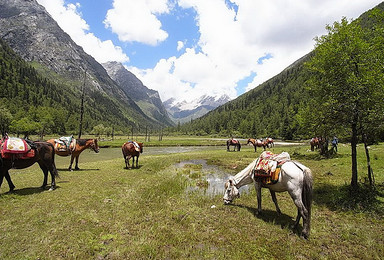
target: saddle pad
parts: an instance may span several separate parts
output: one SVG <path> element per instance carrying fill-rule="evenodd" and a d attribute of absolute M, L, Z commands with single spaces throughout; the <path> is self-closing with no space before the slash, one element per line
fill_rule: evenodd
<path fill-rule="evenodd" d="M 72 137 L 60 137 L 59 139 L 55 139 L 55 146 L 54 146 L 56 151 L 64 152 L 68 151 L 72 152 L 75 150 L 76 144 L 76 139 Z"/>
<path fill-rule="evenodd" d="M 16 154 L 25 153 L 29 151 L 31 148 L 24 139 L 13 137 L 8 137 L 3 143 L 1 147 L 1 149 L 2 153 L 7 154 L 5 153 Z"/>
<path fill-rule="evenodd" d="M 1 151 L 1 157 L 4 159 L 26 159 L 33 158 L 35 155 L 35 151 L 36 150 L 32 149 L 25 153 L 19 153 L 15 154 L 11 153 L 3 153 L 3 151 Z"/>
<path fill-rule="evenodd" d="M 290 157 L 288 153 L 284 152 L 280 154 L 274 154 L 269 151 L 264 151 L 260 156 L 258 162 L 253 170 L 253 174 L 256 181 L 262 182 L 264 184 L 274 184 L 278 182 L 281 166 L 288 160 L 290 160 Z"/>

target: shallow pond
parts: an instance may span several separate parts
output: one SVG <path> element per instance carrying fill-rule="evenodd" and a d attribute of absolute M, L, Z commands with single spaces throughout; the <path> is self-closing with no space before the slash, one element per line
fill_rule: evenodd
<path fill-rule="evenodd" d="M 150 155 L 166 154 L 175 153 L 181 153 L 197 151 L 205 150 L 222 149 L 226 149 L 225 147 L 215 146 L 173 146 L 171 147 L 144 147 L 143 155 L 140 155 L 140 158 Z M 100 148 L 100 152 L 96 154 L 93 150 L 88 149 L 82 152 L 79 159 L 79 164 L 81 168 L 81 162 L 93 162 L 101 160 L 110 160 L 118 158 L 121 158 L 123 163 L 123 157 L 122 153 L 121 148 Z M 56 164 L 58 168 L 68 167 L 70 161 L 70 157 L 65 157 L 55 156 Z"/>
<path fill-rule="evenodd" d="M 198 159 L 192 160 L 183 161 L 174 165 L 177 168 L 183 168 L 187 167 L 191 170 L 193 175 L 193 171 L 200 172 L 200 170 L 202 174 L 202 178 L 206 181 L 207 185 L 198 185 L 192 186 L 187 188 L 187 192 L 193 191 L 197 191 L 203 194 L 208 196 L 223 195 L 225 190 L 224 188 L 224 184 L 228 179 L 232 175 L 221 170 L 218 166 L 212 165 L 207 164 L 206 160 L 202 159 Z M 240 193 L 249 191 L 250 186 L 246 185 L 239 189 Z M 188 167 L 190 165 L 196 165 L 201 167 L 194 168 Z"/>

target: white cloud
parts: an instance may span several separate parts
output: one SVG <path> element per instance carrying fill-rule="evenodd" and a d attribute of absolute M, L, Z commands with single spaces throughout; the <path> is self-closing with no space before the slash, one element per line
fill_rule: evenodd
<path fill-rule="evenodd" d="M 140 78 L 147 87 L 158 90 L 163 101 L 172 97 L 182 100 L 192 100 L 204 94 L 213 95 L 226 94 L 235 99 L 237 83 L 250 75 L 256 75 L 245 89 L 250 90 L 277 74 L 292 63 L 312 50 L 314 45 L 313 38 L 326 33 L 324 25 L 339 21 L 344 15 L 348 18 L 356 18 L 362 13 L 380 3 L 382 0 L 322 0 L 282 0 L 266 1 L 244 0 L 114 0 L 112 9 L 108 9 L 104 24 L 124 42 L 139 42 L 159 48 L 159 44 L 173 37 L 168 37 L 173 31 L 165 32 L 158 16 L 174 15 L 172 8 L 193 9 L 196 15 L 195 19 L 199 30 L 199 39 L 188 39 L 171 44 L 175 53 L 163 58 L 151 69 L 142 70 L 130 64 L 129 69 Z M 101 41 L 91 33 L 88 25 L 78 12 L 79 5 L 64 5 L 64 0 L 37 0 L 43 4 L 59 24 L 74 40 L 99 61 L 104 61 L 103 53 L 107 53 L 109 58 L 118 61 L 128 60 L 122 49 L 116 46 L 110 41 Z M 238 4 L 237 14 L 227 3 Z M 270 53 L 270 58 L 263 60 L 263 64 L 258 64 L 258 60 Z M 196 41 L 196 45 L 192 47 L 185 44 Z"/>
<path fill-rule="evenodd" d="M 177 51 L 179 51 L 184 48 L 184 44 L 185 45 L 183 41 L 178 41 L 177 44 Z"/>
<path fill-rule="evenodd" d="M 116 33 L 121 41 L 126 42 L 138 42 L 152 45 L 156 45 L 163 41 L 168 37 L 168 33 L 161 29 L 162 24 L 156 16 L 156 14 L 161 14 L 168 13 L 169 11 L 167 0 L 114 0 L 112 9 L 108 10 L 104 23 L 106 27 L 111 29 L 113 33 Z"/>
<path fill-rule="evenodd" d="M 252 89 L 280 72 L 285 68 L 312 50 L 314 45 L 313 37 L 326 33 L 325 25 L 339 20 L 344 16 L 351 18 L 356 18 L 363 12 L 375 6 L 379 1 L 339 0 L 341 1 L 293 0 L 258 1 L 250 0 L 226 0 L 238 4 L 238 12 L 228 7 L 225 0 L 178 0 L 179 6 L 183 8 L 192 8 L 196 10 L 197 15 L 196 19 L 201 36 L 195 49 L 187 49 L 179 58 L 173 57 L 161 61 L 169 64 L 168 77 L 173 79 L 173 87 L 161 85 L 165 82 L 157 82 L 153 76 L 160 73 L 157 66 L 140 74 L 143 81 L 146 85 L 159 90 L 162 98 L 167 99 L 173 96 L 177 98 L 191 100 L 203 94 L 227 94 L 232 97 L 236 97 L 236 83 L 242 79 L 252 74 L 256 75 L 252 82 L 248 84 L 246 90 Z M 267 53 L 271 54 L 271 58 L 264 60 L 262 64 L 257 64 L 259 59 Z M 178 90 L 184 87 L 184 91 Z"/>
<path fill-rule="evenodd" d="M 76 10 L 81 6 L 78 4 L 71 4 L 65 5 L 63 0 L 37 0 L 39 4 L 43 5 L 50 14 L 64 31 L 69 34 L 74 41 L 79 45 L 82 46 L 85 52 L 91 55 L 99 62 L 105 62 L 113 60 L 121 62 L 125 62 L 129 61 L 129 57 L 123 52 L 122 48 L 113 44 L 111 40 L 102 41 L 93 34 L 88 32 L 90 28 L 86 21 L 82 19 L 81 14 Z"/>

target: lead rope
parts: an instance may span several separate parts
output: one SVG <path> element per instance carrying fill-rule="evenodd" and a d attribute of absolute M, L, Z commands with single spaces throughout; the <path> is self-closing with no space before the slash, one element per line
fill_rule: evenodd
<path fill-rule="evenodd" d="M 294 161 L 290 161 L 293 163 L 304 173 L 304 170 L 301 168 L 303 167 L 301 167 Z"/>

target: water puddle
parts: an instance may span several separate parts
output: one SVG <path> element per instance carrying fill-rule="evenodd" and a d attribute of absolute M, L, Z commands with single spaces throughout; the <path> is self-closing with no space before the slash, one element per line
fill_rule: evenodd
<path fill-rule="evenodd" d="M 191 160 L 183 161 L 174 165 L 177 169 L 181 169 L 181 172 L 189 177 L 192 181 L 193 185 L 187 188 L 187 192 L 200 192 L 205 195 L 211 197 L 224 194 L 224 184 L 228 179 L 232 175 L 221 170 L 217 166 L 213 165 L 208 165 L 206 160 L 202 159 Z M 245 192 L 249 192 L 250 185 L 246 185 L 239 189 L 240 193 Z"/>

